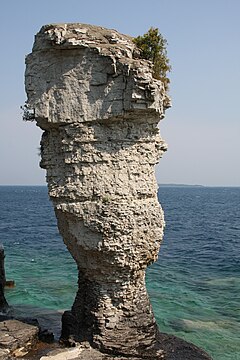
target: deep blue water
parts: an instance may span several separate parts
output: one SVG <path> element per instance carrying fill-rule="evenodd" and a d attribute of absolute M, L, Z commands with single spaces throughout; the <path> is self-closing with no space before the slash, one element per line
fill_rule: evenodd
<path fill-rule="evenodd" d="M 175 334 L 202 347 L 212 355 L 214 360 L 240 360 L 239 324 L 240 316 L 240 188 L 176 187 L 160 187 L 159 198 L 165 213 L 166 226 L 164 240 L 160 250 L 159 260 L 147 270 L 147 285 L 157 321 L 161 331 Z M 48 198 L 46 187 L 0 186 L 0 243 L 4 243 L 7 279 L 14 279 L 17 287 L 7 290 L 6 296 L 9 302 L 19 312 L 41 316 L 46 323 L 50 321 L 59 328 L 59 312 L 71 307 L 76 292 L 77 272 L 75 264 L 65 247 L 58 231 L 53 210 Z"/>

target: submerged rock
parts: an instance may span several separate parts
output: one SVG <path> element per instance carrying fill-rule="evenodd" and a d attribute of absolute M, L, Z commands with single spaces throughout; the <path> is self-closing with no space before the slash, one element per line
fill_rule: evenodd
<path fill-rule="evenodd" d="M 159 132 L 158 125 L 170 103 L 162 82 L 153 78 L 151 62 L 139 59 L 139 52 L 129 36 L 120 34 L 116 31 L 85 24 L 50 24 L 43 27 L 36 36 L 32 52 L 26 59 L 26 91 L 28 97 L 24 115 L 25 119 L 32 120 L 44 131 L 41 142 L 41 167 L 46 168 L 49 194 L 54 206 L 59 228 L 65 243 L 77 264 L 79 272 L 79 288 L 72 309 L 63 316 L 62 341 L 71 344 L 87 342 L 105 354 L 146 358 L 162 358 L 163 352 L 159 339 L 159 333 L 146 290 L 145 273 L 147 266 L 156 261 L 163 235 L 164 221 L 163 212 L 157 198 L 157 187 L 154 168 L 167 147 Z"/>

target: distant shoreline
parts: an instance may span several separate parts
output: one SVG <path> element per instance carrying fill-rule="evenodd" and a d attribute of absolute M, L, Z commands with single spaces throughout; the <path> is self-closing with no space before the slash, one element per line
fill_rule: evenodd
<path fill-rule="evenodd" d="M 160 188 L 161 187 L 207 187 L 203 185 L 197 185 L 199 184 L 194 185 L 190 184 L 158 184 Z"/>
<path fill-rule="evenodd" d="M 159 188 L 160 187 L 164 187 L 181 188 L 240 188 L 240 185 L 205 185 L 193 184 L 195 185 L 189 184 L 164 184 L 158 183 Z"/>

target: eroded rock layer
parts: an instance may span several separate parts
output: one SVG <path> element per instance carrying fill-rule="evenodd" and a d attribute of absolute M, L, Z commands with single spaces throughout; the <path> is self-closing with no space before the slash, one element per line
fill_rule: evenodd
<path fill-rule="evenodd" d="M 157 327 L 145 287 L 145 271 L 147 266 L 156 260 L 163 234 L 164 221 L 162 210 L 158 202 L 154 166 L 167 148 L 160 136 L 157 126 L 170 102 L 162 83 L 152 77 L 152 63 L 140 59 L 138 51 L 130 38 L 115 31 L 84 24 L 55 24 L 44 26 L 36 36 L 32 52 L 26 59 L 27 116 L 35 119 L 38 126 L 44 130 L 41 143 L 41 166 L 47 170 L 47 179 L 50 197 L 53 202 L 60 232 L 79 269 L 79 288 L 71 311 L 63 316 L 63 339 L 87 340 L 95 347 L 110 353 L 136 355 L 149 354 L 156 346 Z"/>

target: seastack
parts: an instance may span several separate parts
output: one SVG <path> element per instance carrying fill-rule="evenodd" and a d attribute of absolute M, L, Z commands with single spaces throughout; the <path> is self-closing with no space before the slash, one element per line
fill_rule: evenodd
<path fill-rule="evenodd" d="M 41 142 L 41 165 L 46 171 L 49 194 L 54 206 L 60 232 L 66 245 L 76 262 L 79 270 L 79 286 L 75 301 L 70 312 L 63 314 L 62 340 L 66 342 L 77 341 L 87 341 L 94 347 L 103 352 L 130 356 L 159 357 L 158 331 L 145 286 L 145 271 L 148 265 L 156 261 L 163 235 L 164 222 L 163 213 L 158 201 L 154 167 L 166 149 L 166 145 L 160 136 L 158 125 L 170 103 L 162 82 L 153 78 L 151 62 L 140 59 L 139 52 L 130 37 L 101 27 L 82 24 L 51 24 L 43 27 L 36 36 L 32 52 L 26 59 L 26 86 L 27 98 L 25 118 L 35 120 L 38 126 L 44 130 Z"/>

